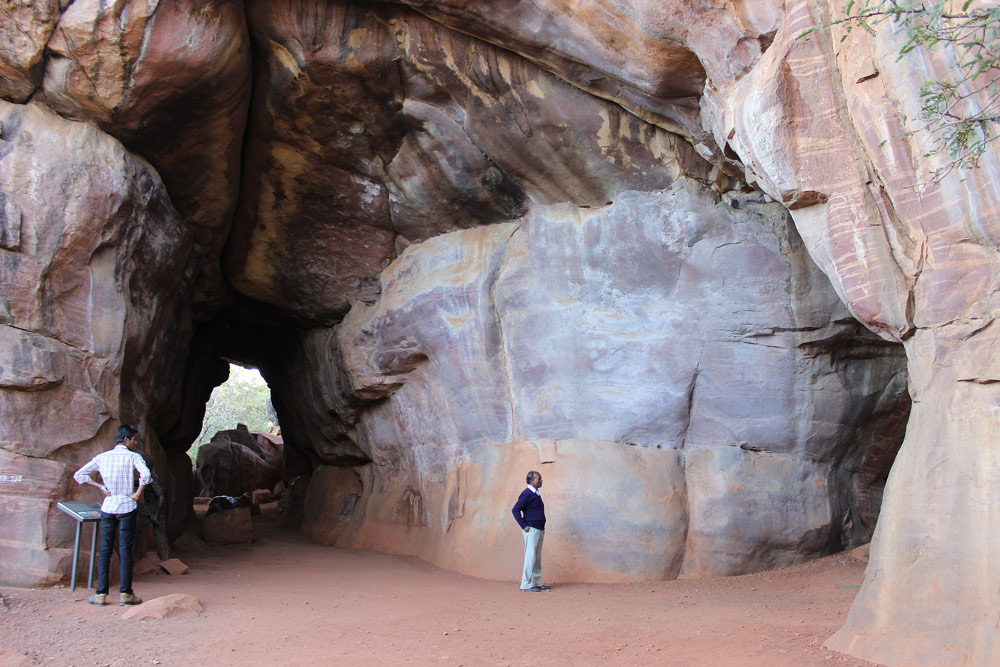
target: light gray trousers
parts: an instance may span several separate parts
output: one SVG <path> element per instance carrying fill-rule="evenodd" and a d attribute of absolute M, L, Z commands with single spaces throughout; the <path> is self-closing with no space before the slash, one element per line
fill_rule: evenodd
<path fill-rule="evenodd" d="M 530 526 L 528 532 L 521 531 L 525 544 L 525 549 L 521 589 L 526 589 L 542 585 L 541 570 L 541 552 L 544 535 L 544 531 Z"/>

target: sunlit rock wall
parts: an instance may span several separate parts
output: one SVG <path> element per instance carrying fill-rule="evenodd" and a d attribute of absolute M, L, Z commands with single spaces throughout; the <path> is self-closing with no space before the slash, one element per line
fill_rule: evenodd
<path fill-rule="evenodd" d="M 744 172 L 746 179 L 789 208 L 810 253 L 856 317 L 889 340 L 902 340 L 907 352 L 914 410 L 900 462 L 890 481 L 868 575 L 847 624 L 830 645 L 879 662 L 929 665 L 960 661 L 987 664 L 1000 662 L 994 592 L 1000 585 L 992 554 L 998 552 L 991 515 L 996 502 L 992 455 L 998 403 L 994 323 L 997 314 L 998 162 L 996 143 L 991 144 L 976 171 L 948 171 L 939 182 L 931 182 L 934 171 L 948 166 L 948 154 L 934 150 L 932 133 L 903 131 L 919 128 L 921 84 L 928 80 L 956 80 L 955 53 L 944 43 L 931 53 L 919 48 L 900 58 L 907 37 L 888 21 L 873 31 L 855 30 L 843 41 L 845 26 L 828 27 L 842 8 L 840 3 L 795 1 L 705 5 L 635 1 L 624 7 L 600 1 L 583 5 L 556 0 L 534 8 L 520 21 L 521 4 L 513 0 L 474 5 L 446 0 L 411 0 L 406 3 L 463 31 L 522 53 L 582 87 L 621 81 L 624 91 L 609 94 L 640 115 L 663 125 L 678 119 L 658 98 L 638 100 L 628 85 L 657 79 L 636 74 L 636 67 L 657 51 L 647 41 L 651 35 L 669 35 L 696 54 L 706 76 L 700 100 L 701 129 L 690 131 L 694 144 Z M 822 27 L 807 40 L 797 36 L 814 26 Z M 970 101 L 970 111 L 986 103 L 983 97 Z"/>
<path fill-rule="evenodd" d="M 340 411 L 373 463 L 358 469 L 356 499 L 345 502 L 340 486 L 327 484 L 328 494 L 309 492 L 306 531 L 323 541 L 415 553 L 447 567 L 482 576 L 509 578 L 517 568 L 517 531 L 509 512 L 527 470 L 540 467 L 546 480 L 548 577 L 566 580 L 614 581 L 737 574 L 787 565 L 866 539 L 873 517 L 854 516 L 854 484 L 867 449 L 848 456 L 857 426 L 875 430 L 899 409 L 905 384 L 899 348 L 861 331 L 803 249 L 782 207 L 739 200 L 726 205 L 693 181 L 682 180 L 663 193 L 626 192 L 606 207 L 585 210 L 571 205 L 537 207 L 522 221 L 440 236 L 411 248 L 384 273 L 378 302 L 354 308 L 339 328 L 338 344 L 354 401 L 376 401 L 367 408 Z"/>
<path fill-rule="evenodd" d="M 996 664 L 1000 659 L 994 591 L 1000 588 L 1000 571 L 993 565 L 1000 539 L 992 528 L 998 498 L 994 456 L 1000 394 L 997 335 L 1000 220 L 999 161 L 994 141 L 975 170 L 947 170 L 950 156 L 934 147 L 935 133 L 918 131 L 906 136 L 902 130 L 919 128 L 920 107 L 919 92 L 924 81 L 956 78 L 955 53 L 945 44 L 930 53 L 920 48 L 900 58 L 907 37 L 889 21 L 879 24 L 875 36 L 864 30 L 822 29 L 806 40 L 796 38 L 805 29 L 839 16 L 820 3 L 790 2 L 772 45 L 749 74 L 738 80 L 717 81 L 713 103 L 702 108 L 713 132 L 747 167 L 748 178 L 787 206 L 811 253 L 856 317 L 889 340 L 902 340 L 907 356 L 913 409 L 900 455 L 890 477 L 864 583 L 847 622 L 828 645 L 868 659 L 889 664 Z M 974 98 L 969 109 L 985 102 Z"/>

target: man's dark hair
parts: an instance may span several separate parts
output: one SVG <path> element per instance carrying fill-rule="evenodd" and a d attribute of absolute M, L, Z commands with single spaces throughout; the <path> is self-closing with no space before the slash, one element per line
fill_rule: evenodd
<path fill-rule="evenodd" d="M 122 425 L 117 429 L 116 438 L 116 445 L 124 442 L 126 438 L 133 438 L 138 432 L 134 426 L 130 425 Z"/>
<path fill-rule="evenodd" d="M 526 483 L 530 484 L 533 480 L 539 473 L 535 471 L 531 471 L 527 474 L 526 479 Z"/>

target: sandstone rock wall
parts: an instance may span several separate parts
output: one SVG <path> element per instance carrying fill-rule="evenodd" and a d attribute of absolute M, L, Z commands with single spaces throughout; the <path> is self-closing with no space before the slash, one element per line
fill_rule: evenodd
<path fill-rule="evenodd" d="M 422 0 L 401 2 L 53 0 L 0 7 L 0 338 L 0 492 L 3 580 L 44 582 L 66 571 L 67 521 L 52 514 L 52 499 L 74 493 L 67 474 L 106 443 L 120 421 L 140 422 L 155 466 L 176 473 L 210 387 L 224 377 L 223 357 L 258 365 L 271 383 L 286 438 L 286 469 L 310 478 L 303 529 L 317 540 L 414 553 L 447 567 L 507 578 L 517 545 L 506 510 L 527 469 L 543 465 L 554 517 L 571 517 L 547 541 L 555 575 L 608 580 L 742 572 L 789 563 L 863 539 L 872 532 L 885 478 L 913 400 L 903 451 L 889 481 L 865 585 L 833 647 L 889 663 L 997 662 L 995 540 L 988 525 L 997 497 L 991 456 L 997 397 L 998 156 L 992 147 L 979 169 L 927 184 L 925 175 L 942 164 L 921 133 L 903 137 L 900 121 L 918 116 L 920 81 L 951 76 L 955 63 L 947 51 L 896 56 L 905 38 L 885 23 L 875 33 L 824 27 L 806 41 L 795 36 L 838 15 L 829 2 L 545 2 Z M 624 497 L 634 523 L 609 525 L 596 518 Z M 167 493 L 182 500 L 191 478 L 171 473 Z"/>
<path fill-rule="evenodd" d="M 721 86 L 713 119 L 715 137 L 724 137 L 765 191 L 787 204 L 808 248 L 857 318 L 888 339 L 902 340 L 907 353 L 913 409 L 900 457 L 890 478 L 866 579 L 847 623 L 829 645 L 879 662 L 928 664 L 958 661 L 989 665 L 1000 659 L 994 638 L 998 614 L 988 592 L 1000 585 L 991 562 L 998 546 L 993 538 L 989 508 L 995 506 L 991 433 L 1000 399 L 996 387 L 995 333 L 1000 197 L 994 176 L 999 163 L 996 149 L 986 152 L 979 170 L 949 172 L 935 183 L 931 172 L 947 165 L 948 155 L 933 150 L 931 133 L 903 136 L 904 118 L 920 118 L 918 93 L 923 80 L 953 77 L 954 56 L 946 47 L 934 53 L 919 50 L 898 58 L 906 37 L 890 23 L 881 24 L 875 37 L 860 29 L 841 42 L 842 29 L 821 32 L 809 42 L 794 38 L 803 29 L 831 18 L 825 6 L 791 2 L 773 45 L 747 77 Z"/>
<path fill-rule="evenodd" d="M 244 196 L 234 225 L 228 262 L 229 274 L 240 291 L 260 301 L 289 309 L 318 323 L 335 324 L 355 300 L 371 300 L 376 295 L 378 274 L 407 245 L 450 231 L 519 218 L 534 203 L 573 201 L 581 205 L 602 206 L 622 190 L 664 188 L 680 170 L 708 172 L 710 168 L 680 139 L 625 112 L 621 107 L 592 97 L 516 55 L 445 28 L 400 7 L 342 3 L 317 8 L 312 3 L 270 2 L 251 5 L 251 29 L 259 54 L 244 173 Z"/>
<path fill-rule="evenodd" d="M 848 489 L 862 462 L 843 453 L 856 424 L 870 430 L 886 420 L 903 390 L 899 349 L 859 330 L 801 246 L 781 206 L 743 202 L 730 208 L 693 181 L 684 181 L 661 193 L 627 192 L 604 208 L 536 207 L 524 221 L 443 235 L 411 248 L 384 272 L 379 302 L 354 308 L 339 328 L 338 345 L 355 402 L 379 401 L 361 410 L 344 410 L 347 400 L 332 402 L 373 464 L 358 470 L 347 512 L 342 491 L 324 480 L 325 494 L 310 489 L 306 513 L 327 518 L 336 530 L 317 519 L 307 520 L 307 533 L 332 543 L 402 550 L 474 575 L 507 578 L 516 559 L 516 531 L 508 510 L 527 470 L 542 466 L 551 516 L 546 547 L 553 556 L 548 575 L 559 579 L 612 581 L 735 574 L 786 565 L 866 539 L 873 517 L 853 519 Z"/>
<path fill-rule="evenodd" d="M 168 2 L 80 0 L 69 3 L 42 3 L 32 12 L 31 21 L 59 19 L 45 46 L 46 59 L 34 68 L 44 73 L 26 81 L 4 80 L 9 86 L 33 85 L 36 99 L 67 118 L 89 121 L 115 137 L 155 167 L 169 191 L 173 206 L 197 232 L 196 242 L 208 261 L 202 262 L 195 300 L 200 308 L 217 307 L 228 296 L 218 260 L 227 236 L 239 188 L 241 147 L 250 94 L 250 47 L 242 1 L 203 0 Z M 20 30 L 32 30 L 26 18 L 17 20 Z"/>
<path fill-rule="evenodd" d="M 66 120 L 37 104 L 16 105 L 0 101 L 0 188 L 3 204 L 3 243 L 0 252 L 0 431 L 2 510 L 0 516 L 2 579 L 26 584 L 57 580 L 66 569 L 74 524 L 55 509 L 55 501 L 82 497 L 71 477 L 74 469 L 111 443 L 117 422 L 137 422 L 155 450 L 155 435 L 145 427 L 145 418 L 158 393 L 153 380 L 169 382 L 172 374 L 163 361 L 184 351 L 190 328 L 184 303 L 173 300 L 190 291 L 196 270 L 191 233 L 175 211 L 154 169 L 130 154 L 120 143 L 90 125 Z"/>

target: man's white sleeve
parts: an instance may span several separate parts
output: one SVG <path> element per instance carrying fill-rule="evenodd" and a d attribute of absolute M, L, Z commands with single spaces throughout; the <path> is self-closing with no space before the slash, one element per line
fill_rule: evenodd
<path fill-rule="evenodd" d="M 74 480 L 80 485 L 84 484 L 88 481 L 92 481 L 89 475 L 98 469 L 98 466 L 96 457 L 90 461 L 74 473 Z"/>
<path fill-rule="evenodd" d="M 142 456 L 137 454 L 134 456 L 135 467 L 139 472 L 139 486 L 145 486 L 151 481 L 151 473 Z"/>

